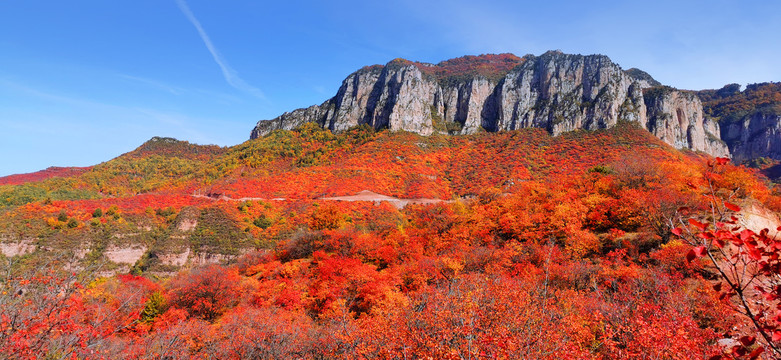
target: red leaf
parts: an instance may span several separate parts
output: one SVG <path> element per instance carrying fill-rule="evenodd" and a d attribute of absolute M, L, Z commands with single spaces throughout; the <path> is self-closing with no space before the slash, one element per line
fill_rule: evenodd
<path fill-rule="evenodd" d="M 777 341 L 781 340 L 781 330 L 775 330 L 772 337 L 772 341 Z"/>
<path fill-rule="evenodd" d="M 744 230 L 740 232 L 740 236 L 741 240 L 745 242 L 746 241 L 751 238 L 754 234 L 754 232 L 750 230 L 746 229 L 744 229 Z"/>
<path fill-rule="evenodd" d="M 737 345 L 732 348 L 732 352 L 738 355 L 739 356 L 743 356 L 747 353 L 747 349 L 743 346 L 741 345 Z"/>
<path fill-rule="evenodd" d="M 747 347 L 751 346 L 755 342 L 756 338 L 752 336 L 744 336 L 739 339 L 739 340 L 743 345 Z"/>
<path fill-rule="evenodd" d="M 694 250 L 691 250 L 686 254 L 686 258 L 688 262 L 692 262 L 696 257 Z"/>
<path fill-rule="evenodd" d="M 671 233 L 672 232 L 675 235 L 681 237 L 683 233 L 683 230 L 680 228 L 679 227 L 672 229 Z"/>
<path fill-rule="evenodd" d="M 737 212 L 741 210 L 742 209 L 738 206 L 734 204 L 726 202 L 724 202 L 724 206 L 730 210 Z"/>
<path fill-rule="evenodd" d="M 698 221 L 694 219 L 691 218 L 687 220 L 690 224 L 696 227 L 702 229 L 700 230 L 705 230 L 705 229 L 707 225 Z"/>
<path fill-rule="evenodd" d="M 714 237 L 714 236 L 712 232 L 701 232 L 703 233 L 699 233 L 698 236 L 704 239 L 713 239 Z"/>
<path fill-rule="evenodd" d="M 729 164 L 730 159 L 728 158 L 721 157 L 717 157 L 716 159 L 716 163 L 719 165 L 726 165 L 728 162 Z"/>
<path fill-rule="evenodd" d="M 699 257 L 703 257 L 707 255 L 707 251 L 704 246 L 699 246 L 701 247 L 695 247 L 693 250 L 696 256 Z"/>
<path fill-rule="evenodd" d="M 759 357 L 760 354 L 764 352 L 764 348 L 760 346 L 759 346 L 749 354 L 749 358 L 751 359 L 755 359 Z"/>

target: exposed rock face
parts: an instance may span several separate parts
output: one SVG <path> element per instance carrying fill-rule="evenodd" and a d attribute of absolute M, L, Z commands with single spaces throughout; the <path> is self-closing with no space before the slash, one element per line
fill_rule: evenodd
<path fill-rule="evenodd" d="M 468 134 L 478 132 L 483 126 L 483 117 L 485 106 L 488 100 L 493 94 L 496 84 L 483 77 L 478 77 L 472 79 L 465 83 L 444 88 L 441 95 L 437 99 L 435 103 L 436 110 L 436 114 L 441 114 L 445 124 L 452 124 L 456 125 L 453 129 L 455 132 L 460 127 L 461 133 Z"/>
<path fill-rule="evenodd" d="M 618 122 L 621 109 L 625 102 L 635 103 L 640 101 L 629 96 L 641 95 L 636 92 L 630 92 L 631 78 L 605 56 L 595 55 L 591 56 L 567 55 L 556 52 L 549 52 L 524 64 L 510 72 L 496 89 L 494 100 L 495 109 L 488 109 L 483 125 L 488 131 L 509 130 L 530 127 L 538 127 L 546 129 L 555 135 L 577 129 L 593 130 L 612 127 Z M 642 113 L 635 117 L 642 122 Z"/>
<path fill-rule="evenodd" d="M 781 159 L 781 115 L 756 112 L 736 121 L 727 123 L 722 130 L 721 135 L 731 148 L 733 159 L 736 163 L 740 163 L 749 160 L 761 157 L 767 157 L 775 159 Z"/>
<path fill-rule="evenodd" d="M 702 105 L 696 95 L 671 89 L 661 95 L 646 100 L 643 90 L 659 83 L 647 74 L 635 68 L 625 72 L 607 57 L 600 55 L 572 55 L 551 51 L 539 56 L 486 55 L 451 60 L 435 65 L 418 63 L 397 59 L 384 66 L 377 65 L 364 68 L 348 76 L 343 82 L 336 96 L 319 105 L 293 111 L 271 120 L 261 120 L 252 132 L 251 139 L 263 136 L 276 129 L 292 129 L 306 122 L 315 122 L 335 132 L 344 131 L 356 125 L 367 124 L 377 129 L 387 128 L 393 131 L 410 131 L 426 136 L 434 133 L 469 134 L 481 131 L 501 131 L 532 127 L 544 128 L 554 135 L 578 129 L 594 130 L 613 127 L 620 121 L 634 122 L 675 147 L 702 151 L 718 156 L 727 156 L 727 148 L 720 142 L 718 125 L 703 118 Z M 460 72 L 454 75 L 449 67 L 455 61 Z M 464 59 L 474 62 L 474 70 L 469 68 Z"/>
<path fill-rule="evenodd" d="M 698 96 L 702 99 L 705 113 L 718 120 L 721 128 L 721 137 L 727 144 L 732 154 L 733 162 L 740 163 L 760 157 L 764 157 L 781 160 L 781 83 L 775 82 L 765 82 L 767 83 L 748 84 L 742 92 L 740 84 L 729 84 L 720 89 L 698 91 Z"/>
<path fill-rule="evenodd" d="M 334 131 L 344 131 L 363 122 L 368 118 L 367 114 L 369 108 L 368 104 L 370 96 L 382 73 L 383 67 L 379 66 L 365 68 L 355 73 L 351 74 L 348 78 L 344 80 L 335 98 L 335 109 L 329 120 L 328 127 Z M 373 102 L 373 106 L 376 107 L 376 98 Z"/>
<path fill-rule="evenodd" d="M 644 88 L 662 86 L 662 84 L 656 80 L 649 74 L 639 69 L 635 68 L 631 68 L 626 70 L 625 69 L 625 73 L 630 76 L 633 80 L 637 82 Z"/>
<path fill-rule="evenodd" d="M 371 95 L 379 93 L 377 97 L 370 97 L 369 101 L 374 110 L 367 122 L 375 128 L 389 128 L 392 132 L 401 130 L 418 133 L 425 136 L 433 134 L 433 128 L 431 108 L 436 91 L 439 90 L 437 83 L 430 78 L 424 78 L 420 70 L 415 65 L 407 65 L 396 68 L 395 65 L 382 74 Z M 335 118 L 333 122 L 337 122 L 341 119 Z"/>
<path fill-rule="evenodd" d="M 720 139 L 720 129 L 717 122 L 704 118 L 702 104 L 697 95 L 691 92 L 681 91 L 666 87 L 656 87 L 646 91 L 644 98 L 647 110 L 647 129 L 661 140 L 678 148 L 686 148 L 703 151 L 715 156 L 729 157 L 729 151 L 724 141 Z"/>
<path fill-rule="evenodd" d="M 322 108 L 331 101 L 329 101 L 320 106 L 314 105 L 304 109 L 298 109 L 284 114 L 272 120 L 260 121 L 252 131 L 251 138 L 255 138 L 263 136 L 274 130 L 280 129 L 285 130 L 291 130 L 307 122 L 320 122 L 318 121 L 322 116 Z"/>

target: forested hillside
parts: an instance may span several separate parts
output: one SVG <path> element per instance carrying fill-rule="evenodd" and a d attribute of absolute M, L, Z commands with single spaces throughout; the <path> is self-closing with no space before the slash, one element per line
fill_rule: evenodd
<path fill-rule="evenodd" d="M 730 261 L 726 254 L 754 251 L 745 263 L 752 267 L 762 259 L 772 266 L 773 247 L 763 247 L 759 236 L 774 236 L 781 204 L 777 189 L 760 173 L 697 153 L 676 150 L 638 127 L 624 123 L 607 130 L 570 132 L 554 137 L 541 128 L 453 137 L 382 131 L 361 126 L 337 135 L 310 123 L 292 131 L 278 131 L 230 148 L 204 147 L 164 138 L 153 139 L 135 151 L 87 169 L 21 183 L 8 181 L 1 187 L 0 244 L 5 255 L 0 300 L 0 353 L 7 357 L 30 358 L 444 358 L 702 359 L 723 354 L 773 355 L 778 320 L 770 315 L 759 318 L 767 339 L 738 306 L 748 300 L 752 310 L 779 304 L 773 288 L 731 294 L 728 282 L 719 289 L 719 262 Z M 715 241 L 732 234 L 750 245 Z M 335 201 L 366 190 L 361 201 Z"/>

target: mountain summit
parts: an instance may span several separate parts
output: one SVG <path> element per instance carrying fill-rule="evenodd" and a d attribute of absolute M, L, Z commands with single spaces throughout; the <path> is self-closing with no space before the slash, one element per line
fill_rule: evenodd
<path fill-rule="evenodd" d="M 532 127 L 542 128 L 554 135 L 579 129 L 592 130 L 610 128 L 623 121 L 636 123 L 673 147 L 702 151 L 715 156 L 729 156 L 729 150 L 720 137 L 719 123 L 703 117 L 702 103 L 695 93 L 662 86 L 648 74 L 638 69 L 624 70 L 604 55 L 574 55 L 550 50 L 539 56 L 529 55 L 518 57 L 511 54 L 468 56 L 432 64 L 396 59 L 387 64 L 364 67 L 346 78 L 335 96 L 322 104 L 292 111 L 270 120 L 260 120 L 252 132 L 251 138 L 261 137 L 277 129 L 292 129 L 304 123 L 314 122 L 337 133 L 362 124 L 393 131 L 407 131 L 427 136 L 436 133 L 458 135 L 486 131 L 493 132 Z"/>

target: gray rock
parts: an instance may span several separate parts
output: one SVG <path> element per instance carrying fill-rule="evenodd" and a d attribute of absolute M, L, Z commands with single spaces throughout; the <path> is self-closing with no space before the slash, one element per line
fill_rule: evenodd
<path fill-rule="evenodd" d="M 604 56 L 598 55 L 587 56 L 562 54 L 558 52 L 549 52 L 537 58 L 533 58 L 509 73 L 497 89 L 498 116 L 494 119 L 487 119 L 486 128 L 493 131 L 510 130 L 529 127 L 545 128 L 554 135 L 578 129 L 594 130 L 615 126 L 620 119 L 621 109 L 628 96 L 642 95 L 638 92 L 630 92 L 631 79 L 619 67 Z M 643 118 L 637 109 L 635 119 Z M 630 102 L 639 102 L 639 99 L 629 99 Z"/>
<path fill-rule="evenodd" d="M 686 148 L 704 152 L 714 156 L 729 157 L 730 154 L 725 142 L 720 139 L 721 132 L 717 122 L 704 118 L 702 104 L 697 95 L 692 92 L 682 91 L 667 87 L 656 87 L 646 90 L 644 99 L 647 111 L 647 123 L 646 127 L 650 132 L 663 141 L 677 148 Z"/>
<path fill-rule="evenodd" d="M 781 159 L 781 116 L 776 114 L 758 112 L 754 112 L 737 121 L 727 123 L 721 133 L 724 139 L 730 146 L 733 158 L 736 163 L 740 163 L 749 160 L 761 157 L 766 157 L 776 159 Z"/>
<path fill-rule="evenodd" d="M 260 121 L 252 131 L 251 138 L 263 136 L 276 129 L 292 129 L 304 123 L 314 122 L 335 132 L 341 132 L 357 125 L 367 124 L 375 128 L 414 132 L 426 136 L 434 133 L 469 134 L 481 131 L 503 131 L 531 127 L 544 128 L 554 135 L 578 129 L 593 130 L 613 127 L 620 121 L 634 122 L 650 131 L 662 140 L 675 147 L 702 151 L 715 156 L 728 156 L 727 148 L 720 139 L 718 124 L 703 118 L 702 104 L 695 94 L 664 87 L 653 87 L 657 82 L 647 74 L 637 69 L 623 70 L 604 55 L 573 55 L 550 51 L 538 57 L 529 55 L 518 61 L 518 65 L 502 77 L 489 79 L 475 71 L 462 74 L 453 81 L 439 81 L 435 76 L 420 69 L 438 66 L 397 59 L 383 66 L 377 65 L 363 68 L 347 77 L 334 97 L 319 105 L 286 113 L 274 119 Z"/>
<path fill-rule="evenodd" d="M 631 77 L 635 81 L 643 88 L 647 88 L 651 87 L 662 86 L 662 84 L 656 80 L 649 74 L 639 69 L 635 68 L 632 68 L 625 70 L 625 73 Z"/>

